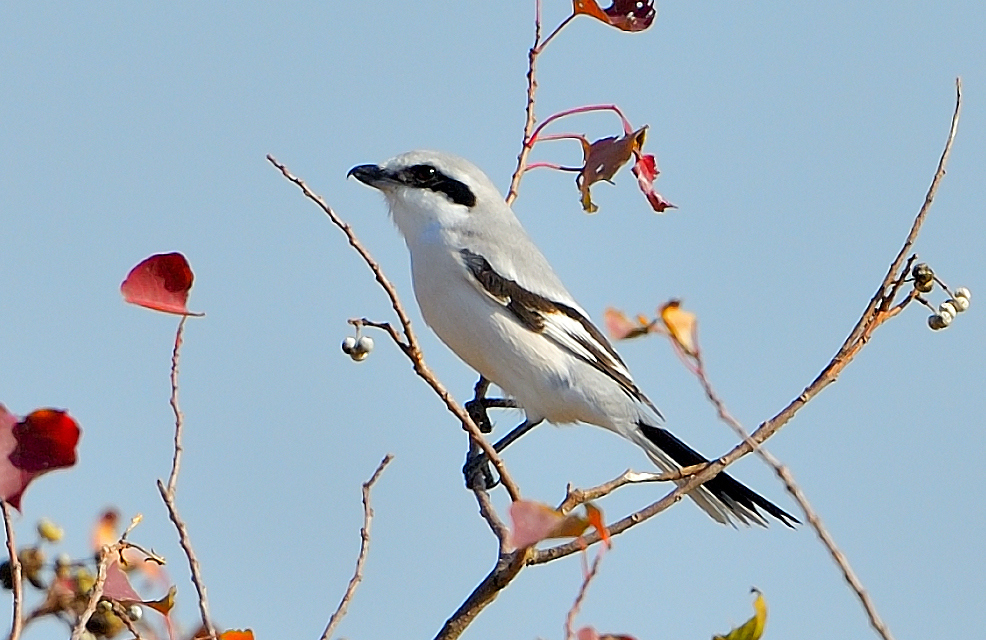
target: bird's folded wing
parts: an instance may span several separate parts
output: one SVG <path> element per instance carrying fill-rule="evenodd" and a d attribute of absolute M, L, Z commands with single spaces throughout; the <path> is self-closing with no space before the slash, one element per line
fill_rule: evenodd
<path fill-rule="evenodd" d="M 556 301 L 526 289 L 516 281 L 505 277 L 498 273 L 484 256 L 463 248 L 459 253 L 467 271 L 479 289 L 505 307 L 518 322 L 529 331 L 540 334 L 576 358 L 588 364 L 611 379 L 631 398 L 646 405 L 660 417 L 660 413 L 635 384 L 625 364 L 606 338 L 581 310 L 572 304 Z"/>

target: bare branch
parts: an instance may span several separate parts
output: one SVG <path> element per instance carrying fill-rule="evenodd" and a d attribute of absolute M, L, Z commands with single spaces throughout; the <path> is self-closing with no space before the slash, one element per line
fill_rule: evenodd
<path fill-rule="evenodd" d="M 11 571 L 13 602 L 12 625 L 8 640 L 19 640 L 24 625 L 23 610 L 23 599 L 22 568 L 17 551 L 11 515 L 11 506 L 6 500 L 0 499 L 2 505 L 4 525 L 6 534 L 6 543 Z"/>
<path fill-rule="evenodd" d="M 481 489 L 472 489 L 478 504 L 481 517 L 485 520 L 497 539 L 499 544 L 499 552 L 501 555 L 508 552 L 509 529 L 499 517 L 493 507 L 487 492 Z"/>
<path fill-rule="evenodd" d="M 879 616 L 869 595 L 849 564 L 848 560 L 837 546 L 817 515 L 796 483 L 788 468 L 778 464 L 775 470 L 784 483 L 786 488 L 796 500 L 803 511 L 807 520 L 842 572 L 845 580 L 851 587 L 860 601 L 869 619 L 871 625 L 884 640 L 894 640 L 889 629 Z"/>
<path fill-rule="evenodd" d="M 453 640 L 459 637 L 472 622 L 478 614 L 498 596 L 499 592 L 511 582 L 525 565 L 532 548 L 528 547 L 505 554 L 500 554 L 497 563 L 488 575 L 473 591 L 463 603 L 448 620 L 436 636 L 434 640 Z"/>
<path fill-rule="evenodd" d="M 381 461 L 369 480 L 362 485 L 362 498 L 364 514 L 363 526 L 361 530 L 361 537 L 360 548 L 353 577 L 351 579 L 342 599 L 334 613 L 332 614 L 320 640 L 329 640 L 336 627 L 345 615 L 350 601 L 363 576 L 363 567 L 369 550 L 370 534 L 370 529 L 373 513 L 370 503 L 370 491 L 385 468 L 393 460 L 393 455 L 387 454 Z"/>
<path fill-rule="evenodd" d="M 175 418 L 175 424 L 174 447 L 172 467 L 167 484 L 168 492 L 173 494 L 175 491 L 178 473 L 180 468 L 181 455 L 183 451 L 182 443 L 183 415 L 180 409 L 178 399 L 178 380 L 180 348 L 182 344 L 184 327 L 188 316 L 182 316 L 176 334 L 173 350 L 171 371 L 170 375 L 171 391 L 170 402 Z"/>
<path fill-rule="evenodd" d="M 182 343 L 183 331 L 187 316 L 183 316 L 177 330 L 172 358 L 170 403 L 175 416 L 175 429 L 173 463 L 167 486 L 161 480 L 157 481 L 159 492 L 179 536 L 179 542 L 188 560 L 192 581 L 197 590 L 199 610 L 203 625 L 211 638 L 215 640 L 218 636 L 217 631 L 210 618 L 206 588 L 201 573 L 201 568 L 193 549 L 187 529 L 187 526 L 178 513 L 175 496 L 177 477 L 179 471 L 182 451 L 183 415 L 180 409 L 178 399 L 178 390 L 179 354 Z"/>
<path fill-rule="evenodd" d="M 522 147 L 517 160 L 517 166 L 512 176 L 509 189 L 505 199 L 508 205 L 512 204 L 517 197 L 520 183 L 526 167 L 528 157 L 533 146 L 532 135 L 536 119 L 534 110 L 536 89 L 538 85 L 536 77 L 536 63 L 541 50 L 541 31 L 542 27 L 541 18 L 541 0 L 536 0 L 535 33 L 534 43 L 529 51 L 528 57 L 529 65 L 527 76 L 528 81 Z M 552 36 L 562 28 L 563 24 L 551 34 Z"/>
<path fill-rule="evenodd" d="M 283 165 L 276 160 L 271 154 L 265 156 L 269 162 L 280 171 L 285 178 L 299 187 L 305 196 L 319 206 L 333 224 L 343 232 L 349 243 L 360 256 L 370 269 L 379 285 L 384 289 L 401 324 L 408 348 L 416 350 L 418 344 L 409 317 L 400 301 L 395 287 L 386 276 L 379 265 L 357 237 L 349 224 L 342 220 L 328 204 L 317 194 L 312 191 L 303 180 L 295 176 Z"/>

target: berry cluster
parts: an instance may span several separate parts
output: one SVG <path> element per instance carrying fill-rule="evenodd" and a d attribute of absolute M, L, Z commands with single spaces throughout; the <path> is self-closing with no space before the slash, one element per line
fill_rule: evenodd
<path fill-rule="evenodd" d="M 930 266 L 925 263 L 919 263 L 913 267 L 912 274 L 915 290 L 922 294 L 931 292 L 937 282 L 951 297 L 938 305 L 937 310 L 929 302 L 918 294 L 917 299 L 934 312 L 928 319 L 928 325 L 933 330 L 940 330 L 949 326 L 959 313 L 966 311 L 970 306 L 971 293 L 967 287 L 959 287 L 953 293 L 934 273 Z"/>

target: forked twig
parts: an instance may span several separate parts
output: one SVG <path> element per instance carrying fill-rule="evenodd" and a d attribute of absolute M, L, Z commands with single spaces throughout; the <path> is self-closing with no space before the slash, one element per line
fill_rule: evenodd
<path fill-rule="evenodd" d="M 214 640 L 218 637 L 217 631 L 210 618 L 206 587 L 202 577 L 201 568 L 191 543 L 186 524 L 179 515 L 175 498 L 177 477 L 179 471 L 182 451 L 183 416 L 178 401 L 178 381 L 180 348 L 183 341 L 183 330 L 187 316 L 183 316 L 177 329 L 172 358 L 170 403 L 175 417 L 175 429 L 173 463 L 167 486 L 161 479 L 157 481 L 159 492 L 178 534 L 179 542 L 188 561 L 192 581 L 197 591 L 199 609 L 202 622 L 210 637 Z"/>
<path fill-rule="evenodd" d="M 382 460 L 368 481 L 362 484 L 362 499 L 364 514 L 363 526 L 361 530 L 361 539 L 359 552 L 354 573 L 338 606 L 331 616 L 320 640 L 329 640 L 335 629 L 346 613 L 350 601 L 363 577 L 363 567 L 369 550 L 370 534 L 370 529 L 373 513 L 370 503 L 370 491 L 385 468 L 393 459 L 392 454 L 387 454 Z"/>

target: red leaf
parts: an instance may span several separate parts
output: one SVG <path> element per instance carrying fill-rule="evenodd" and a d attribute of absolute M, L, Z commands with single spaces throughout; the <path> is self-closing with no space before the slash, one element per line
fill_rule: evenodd
<path fill-rule="evenodd" d="M 194 276 L 186 259 L 181 253 L 157 254 L 149 257 L 134 267 L 121 285 L 121 292 L 127 302 L 155 310 L 181 315 L 202 315 L 189 312 L 186 305 Z"/>
<path fill-rule="evenodd" d="M 631 170 L 637 178 L 639 187 L 643 192 L 654 210 L 659 213 L 663 213 L 667 208 L 676 208 L 675 205 L 664 199 L 662 195 L 655 190 L 654 183 L 660 172 L 657 168 L 656 163 L 656 158 L 652 155 L 645 155 L 638 153 L 636 161 Z"/>
<path fill-rule="evenodd" d="M 78 424 L 64 411 L 51 409 L 38 409 L 19 421 L 0 403 L 0 497 L 19 510 L 21 498 L 29 483 L 35 478 L 49 471 L 73 466 L 76 461 L 76 448 L 80 435 Z"/>
<path fill-rule="evenodd" d="M 651 26 L 656 16 L 656 11 L 653 5 L 653 0 L 614 0 L 611 6 L 605 9 L 601 9 L 595 0 L 573 0 L 573 13 L 588 15 L 617 28 L 624 31 L 637 32 L 645 30 Z"/>

